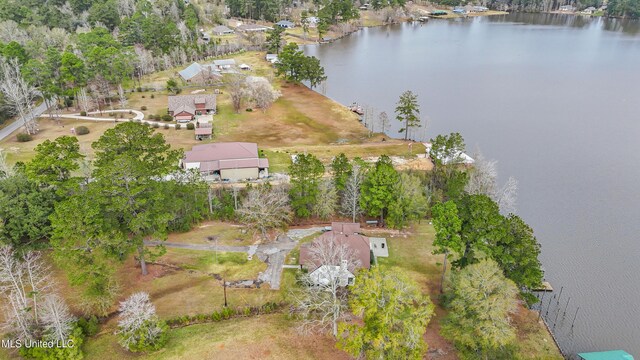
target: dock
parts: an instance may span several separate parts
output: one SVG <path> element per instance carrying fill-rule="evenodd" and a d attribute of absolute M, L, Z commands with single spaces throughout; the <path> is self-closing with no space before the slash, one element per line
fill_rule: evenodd
<path fill-rule="evenodd" d="M 539 288 L 532 289 L 533 291 L 538 292 L 552 292 L 554 291 L 550 283 L 544 280 Z"/>

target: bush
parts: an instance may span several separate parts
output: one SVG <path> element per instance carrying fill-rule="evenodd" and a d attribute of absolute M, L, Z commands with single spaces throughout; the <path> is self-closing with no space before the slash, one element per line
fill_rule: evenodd
<path fill-rule="evenodd" d="M 32 136 L 26 133 L 19 133 L 17 136 L 17 141 L 20 142 L 27 142 L 32 140 L 33 139 Z"/>
<path fill-rule="evenodd" d="M 163 321 L 146 321 L 136 330 L 131 333 L 121 333 L 121 341 L 123 341 L 125 337 L 130 337 L 132 341 L 128 344 L 128 350 L 134 352 L 138 352 L 155 351 L 161 349 L 166 343 L 168 339 L 168 325 Z M 151 338 L 149 335 L 151 333 L 156 335 Z"/>
<path fill-rule="evenodd" d="M 75 128 L 75 130 L 77 135 L 82 135 L 89 134 L 90 131 L 89 130 L 86 126 L 79 126 Z"/>
<path fill-rule="evenodd" d="M 151 99 L 154 99 L 155 97 L 154 93 L 153 95 L 152 93 L 150 96 Z"/>
<path fill-rule="evenodd" d="M 146 96 L 144 95 L 142 95 L 141 98 L 146 98 Z"/>
<path fill-rule="evenodd" d="M 141 106 L 141 110 L 145 111 L 146 109 L 147 111 L 147 106 Z"/>
<path fill-rule="evenodd" d="M 140 92 L 142 92 L 142 88 L 141 87 L 137 87 L 137 91 Z"/>
<path fill-rule="evenodd" d="M 76 326 L 72 331 L 68 338 L 69 341 L 73 341 L 74 347 L 42 347 L 36 346 L 28 347 L 24 346 L 20 348 L 19 352 L 22 357 L 30 359 L 53 360 L 57 359 L 74 360 L 78 360 L 83 359 L 82 345 L 84 341 L 83 331 L 80 326 Z M 46 338 L 45 337 L 44 341 L 51 340 Z"/>
<path fill-rule="evenodd" d="M 157 123 L 155 123 L 151 126 L 154 128 L 158 128 L 161 126 Z"/>
<path fill-rule="evenodd" d="M 164 115 L 160 118 L 165 121 L 172 121 L 173 119 L 173 117 L 171 115 L 167 114 Z"/>
<path fill-rule="evenodd" d="M 251 108 L 247 108 L 246 110 L 247 112 L 251 112 L 254 110 Z"/>
<path fill-rule="evenodd" d="M 80 116 L 87 116 L 87 115 L 86 111 L 81 111 L 80 114 Z"/>
<path fill-rule="evenodd" d="M 189 130 L 194 130 L 195 127 L 193 123 L 187 123 L 186 128 Z"/>
<path fill-rule="evenodd" d="M 80 328 L 81 328 L 83 333 L 87 336 L 93 336 L 98 333 L 99 328 L 99 324 L 98 320 L 96 316 L 92 316 L 88 318 L 83 317 L 79 319 L 77 323 Z"/>
<path fill-rule="evenodd" d="M 164 127 L 164 129 L 169 129 L 170 128 L 169 124 L 165 124 Z"/>
<path fill-rule="evenodd" d="M 180 130 L 181 128 L 181 124 L 176 124 L 175 127 L 176 130 Z"/>
<path fill-rule="evenodd" d="M 124 118 L 124 114 L 122 113 L 120 113 L 119 118 Z"/>

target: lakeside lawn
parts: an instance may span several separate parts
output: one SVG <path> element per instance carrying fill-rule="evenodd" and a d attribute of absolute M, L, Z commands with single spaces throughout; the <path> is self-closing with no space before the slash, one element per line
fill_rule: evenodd
<path fill-rule="evenodd" d="M 438 359 L 456 359 L 452 345 L 439 334 L 440 323 L 446 314 L 446 310 L 441 307 L 439 299 L 440 293 L 440 280 L 442 269 L 442 255 L 434 255 L 432 245 L 435 235 L 435 230 L 426 220 L 414 225 L 408 234 L 386 233 L 377 231 L 369 236 L 387 237 L 390 257 L 377 259 L 380 267 L 398 268 L 407 272 L 422 288 L 429 295 L 436 306 L 435 314 L 428 326 L 425 339 L 431 349 L 440 348 L 449 354 Z M 512 315 L 512 322 L 516 328 L 520 359 L 562 359 L 550 335 L 542 323 L 537 321 L 536 313 L 527 309 L 523 305 L 519 305 L 516 313 Z M 449 275 L 451 271 L 449 267 L 446 274 Z"/>

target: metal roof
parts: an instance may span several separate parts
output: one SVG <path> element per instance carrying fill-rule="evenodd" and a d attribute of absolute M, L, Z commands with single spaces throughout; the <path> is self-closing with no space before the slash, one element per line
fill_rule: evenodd
<path fill-rule="evenodd" d="M 195 62 L 189 66 L 178 73 L 185 80 L 189 80 L 201 72 L 202 68 L 202 67 L 199 63 Z"/>
<path fill-rule="evenodd" d="M 634 360 L 632 355 L 622 350 L 613 350 L 611 351 L 594 352 L 584 353 L 579 353 L 578 356 L 585 360 Z"/>

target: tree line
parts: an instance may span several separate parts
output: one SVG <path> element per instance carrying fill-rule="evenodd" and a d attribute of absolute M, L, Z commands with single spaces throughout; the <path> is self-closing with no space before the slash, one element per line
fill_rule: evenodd
<path fill-rule="evenodd" d="M 53 260 L 64 270 L 71 284 L 81 288 L 82 307 L 90 314 L 105 315 L 120 293 L 114 270 L 128 257 L 135 256 L 142 272 L 146 274 L 146 263 L 164 252 L 164 246 L 146 247 L 144 240 L 165 240 L 169 232 L 186 231 L 204 219 L 238 220 L 267 240 L 293 222 L 313 217 L 328 220 L 340 216 L 356 222 L 366 219 L 378 219 L 380 226 L 402 229 L 417 220 L 431 218 L 437 234 L 433 243 L 435 253 L 444 255 L 442 288 L 446 305 L 451 309 L 442 330 L 465 355 L 510 353 L 514 348 L 514 330 L 508 319 L 515 306 L 517 292 L 529 304 L 535 300 L 530 291 L 539 286 L 543 275 L 538 258 L 540 248 L 531 228 L 514 213 L 515 185 L 498 186 L 495 163 L 481 158 L 472 169 L 461 163 L 464 141 L 459 134 L 440 135 L 433 139 L 430 154 L 435 168 L 427 173 L 395 170 L 391 157 L 382 155 L 373 163 L 339 154 L 326 166 L 313 154 L 296 154 L 289 169 L 290 185 L 263 184 L 214 190 L 196 174 L 180 170 L 177 165 L 183 152 L 171 149 L 162 136 L 147 126 L 129 121 L 108 130 L 92 145 L 96 157 L 90 160 L 80 152 L 76 137 L 64 136 L 38 144 L 33 160 L 13 166 L 0 162 L 0 241 L 20 254 L 51 247 Z M 331 330 L 340 347 L 354 356 L 374 357 L 407 354 L 419 359 L 426 349 L 420 338 L 433 312 L 431 303 L 402 272 L 374 267 L 371 271 L 358 273 L 355 286 L 349 290 L 331 283 L 321 286 L 303 286 L 295 296 L 295 312 L 311 327 Z M 142 327 L 131 328 L 128 320 L 121 323 L 123 345 L 131 350 L 156 348 L 164 343 L 164 324 L 157 321 L 147 297 L 137 294 L 127 305 L 142 310 Z M 355 273 L 353 254 L 336 246 L 317 244 L 311 253 L 334 264 L 337 258 Z M 494 331 L 475 335 L 472 329 L 496 327 Z M 451 277 L 444 276 L 449 258 L 452 265 Z M 487 307 L 495 311 L 490 315 L 473 310 Z M 388 297 L 388 303 L 371 302 L 379 297 Z M 376 336 L 386 339 L 384 343 L 369 341 Z M 363 323 L 347 321 L 352 316 L 361 318 Z M 29 312 L 27 321 L 36 321 Z M 28 293 L 46 293 L 37 289 Z"/>

